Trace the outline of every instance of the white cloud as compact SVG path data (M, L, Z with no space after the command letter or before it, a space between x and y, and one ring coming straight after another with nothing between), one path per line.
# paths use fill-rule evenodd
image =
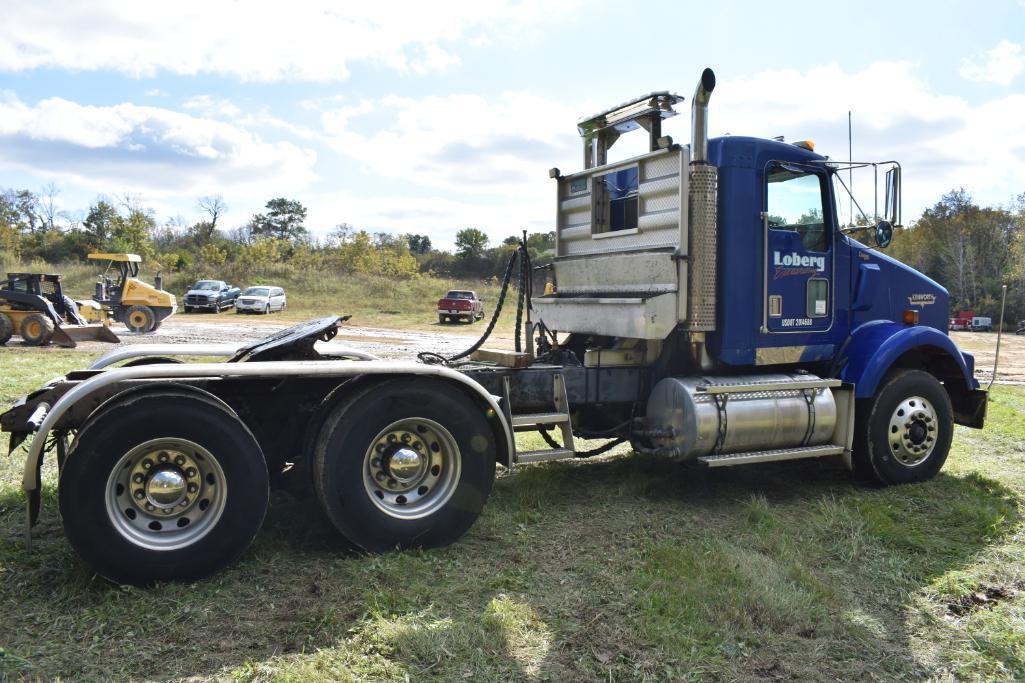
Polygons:
M960 75L967 80L987 82L1008 86L1025 68L1025 56L1021 45L1003 39L997 46L990 50L978 54L971 58L963 59L959 71Z
M206 0L181 0L171 3L153 3L130 0L97 0L87 3L68 3L57 0L38 0L6 4L0 28L0 71L22 71L44 67L77 70L112 70L136 76L151 76L162 71L182 74L215 73L256 81L295 79L323 81L348 78L351 64L361 62L383 65L407 74L440 71L461 61L451 46L461 42L472 44L486 36L501 35L507 40L523 40L537 24L563 21L573 16L576 2L549 3L539 0L479 2L475 0L440 0L436 2L395 2L341 3L328 0L295 3L265 2L210 2Z
M210 95L205 94L190 97L185 100L182 105L184 109L193 110L205 116L233 118L238 116L242 113L241 109L230 101Z
M266 142L237 125L155 107L121 104L110 106L86 106L60 98L48 98L32 106L9 94L0 103L0 162L2 166L105 191L117 188L139 192L147 196L206 192L210 187L226 194L260 187L279 192L303 188L317 179L312 170L317 154L288 142Z

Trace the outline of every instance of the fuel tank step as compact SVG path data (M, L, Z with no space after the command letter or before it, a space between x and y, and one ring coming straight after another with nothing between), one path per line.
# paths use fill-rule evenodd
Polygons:
M544 462L572 458L575 456L574 451L566 448L558 449L533 450L525 451L519 451L517 454L517 462L522 464Z
M552 412L548 413L518 414L512 414L512 424L514 427L527 426L531 426L543 424L552 424L563 423L569 421L570 417L568 413L560 412Z
M831 444L826 445L799 447L774 450L769 450L698 457L697 460L709 467L722 467L767 462L790 460L837 455L844 453L844 447Z

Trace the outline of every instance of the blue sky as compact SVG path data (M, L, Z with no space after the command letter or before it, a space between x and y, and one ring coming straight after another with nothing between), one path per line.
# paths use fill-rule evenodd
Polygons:
M846 159L846 111L853 110L856 159L898 159L905 165L905 223L954 186L965 186L983 204L1004 204L1025 191L1025 1L978 2L716 2L486 2L384 3L314 2L35 2L6 6L0 30L0 187L37 189L52 181L72 218L102 192L116 199L128 195L154 210L159 220L198 221L197 197L221 193L227 204L226 227L242 224L272 196L296 198L309 208L308 228L323 235L341 221L373 231L426 233L438 246L449 246L460 227L480 226L495 242L512 233L551 229L554 189L546 169L578 170L582 151L574 124L580 117L647 91L670 89L689 97L703 66L714 67L719 81L710 113L710 132L815 140L819 152ZM689 116L669 121L665 130L681 142L689 138ZM622 157L638 150L625 140L615 151Z

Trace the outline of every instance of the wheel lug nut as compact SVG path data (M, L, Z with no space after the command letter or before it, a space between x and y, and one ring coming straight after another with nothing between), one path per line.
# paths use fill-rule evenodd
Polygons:
M184 465L186 461L185 457L182 455L178 455L175 459L175 463L180 466Z
M147 470L151 468L153 464L151 460L147 459L142 462L142 465L143 469Z
M393 434L389 434L388 437L387 436L389 442L396 442L397 440L396 436Z
M372 466L377 467L381 467L382 462L380 458L373 458L371 462Z
M384 481L386 477L386 475L382 472L378 472L375 477L378 481Z
M134 492L134 497L138 500L142 500L145 496L145 492L141 489L139 489Z
M186 475L188 478L192 478L196 476L197 472L198 471L194 468L189 467L186 471Z
M187 488L188 492L190 493L194 493L198 490L198 486L194 484L189 484Z
M142 474L135 474L133 477L133 481L136 483L141 483L145 480Z
M151 512L155 510L155 506L149 503L148 502L145 506L146 510Z
M403 434L400 440L404 443L409 443L411 439L410 435L408 434Z
M398 482L394 479L389 479L388 482L388 486L391 487L396 487Z
M158 456L158 458L159 462L164 463L162 462L167 462L169 458L168 454L164 452L161 452Z

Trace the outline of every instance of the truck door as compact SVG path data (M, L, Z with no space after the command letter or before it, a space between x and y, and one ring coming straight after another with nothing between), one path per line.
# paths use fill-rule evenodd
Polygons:
M766 169L766 210L768 227L764 234L766 263L765 310L765 328L771 334L823 332L831 328L835 314L834 263L834 237L829 217L825 211L829 195L825 173L804 166L773 162Z

